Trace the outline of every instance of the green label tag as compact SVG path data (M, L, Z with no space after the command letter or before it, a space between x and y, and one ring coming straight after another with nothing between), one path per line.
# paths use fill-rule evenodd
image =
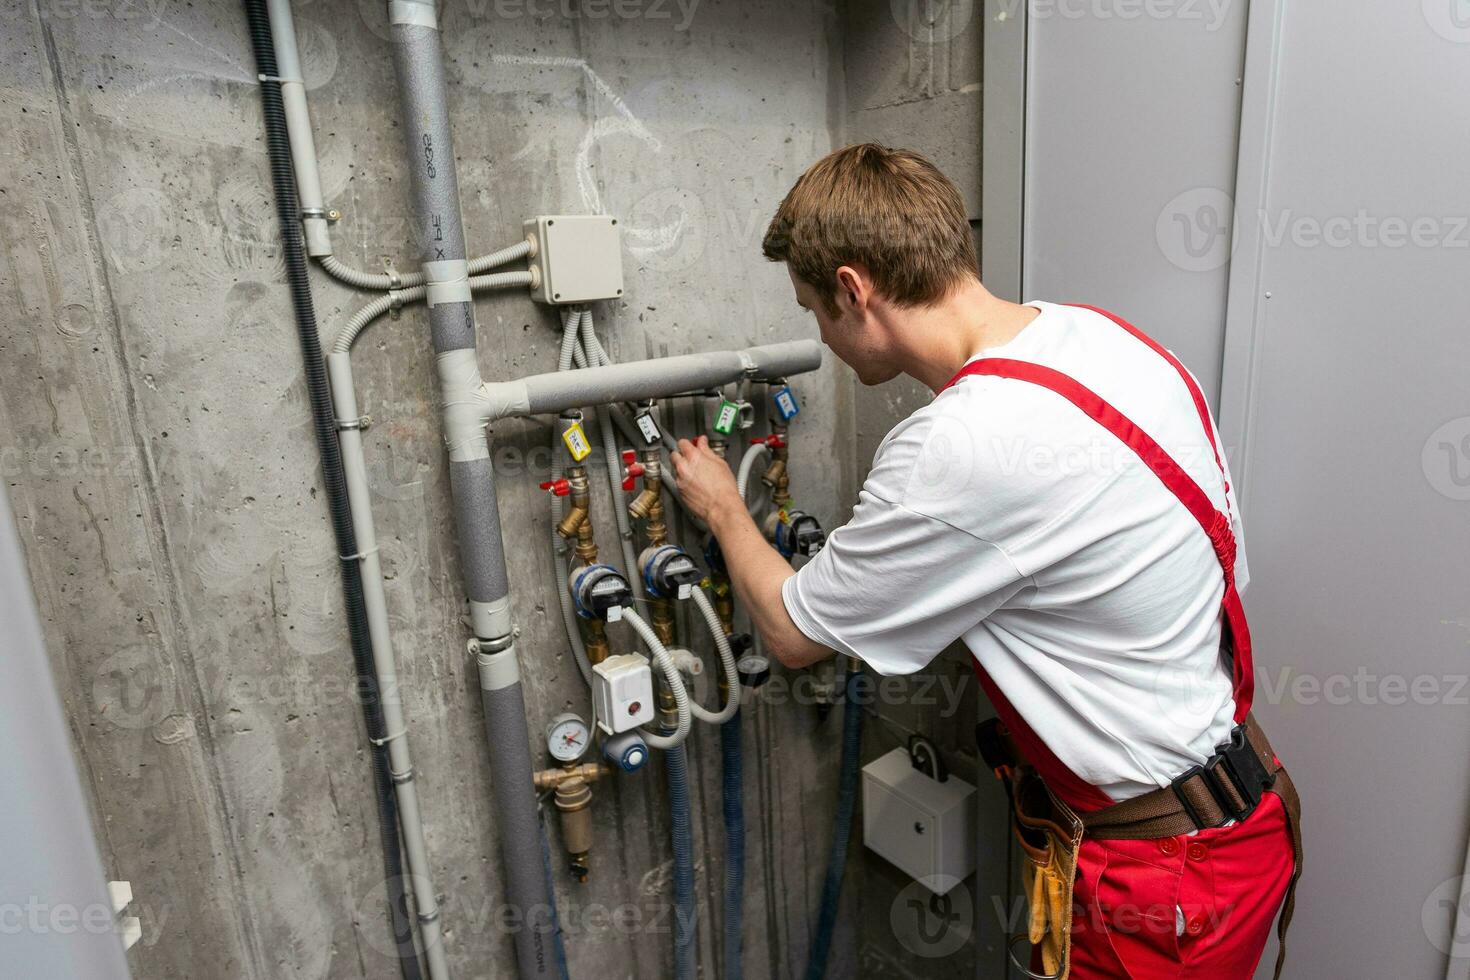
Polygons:
M713 425L714 430L723 435L729 435L733 430L739 416L739 406L735 403L728 400L722 400Z

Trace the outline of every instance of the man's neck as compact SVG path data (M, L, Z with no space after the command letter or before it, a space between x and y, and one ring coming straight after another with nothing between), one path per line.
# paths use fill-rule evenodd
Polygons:
M894 330L904 348L904 372L924 384L937 394L961 367L981 351L1004 345L1016 337L1039 313L1038 309L1009 302L994 296L979 281L970 281L934 306L891 310Z

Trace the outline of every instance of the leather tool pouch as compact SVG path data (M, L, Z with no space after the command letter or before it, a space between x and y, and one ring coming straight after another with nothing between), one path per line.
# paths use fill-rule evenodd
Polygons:
M1024 855L1023 879L1028 901L1028 934L1011 937L1009 950L1012 961L1026 976L1040 980L1065 980L1069 973L1074 884L1078 854L1083 838L1083 824L1076 814L1048 790L1039 775L1024 765L1013 772L1011 790L1014 830ZM1023 938L1028 939L1034 952L1029 964L1017 960L1017 948Z

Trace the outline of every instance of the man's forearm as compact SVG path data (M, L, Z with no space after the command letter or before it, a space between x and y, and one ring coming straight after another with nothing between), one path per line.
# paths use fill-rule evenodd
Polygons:
M795 625L786 609L781 593L782 584L795 573L790 566L767 540L743 506L724 508L718 513L711 514L710 529L719 542L737 599L746 610L754 626L760 633L769 651L788 667L805 667L832 654L830 649L812 641Z

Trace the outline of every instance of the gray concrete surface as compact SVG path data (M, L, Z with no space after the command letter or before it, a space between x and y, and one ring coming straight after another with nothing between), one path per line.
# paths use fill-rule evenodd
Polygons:
M132 880L145 935L129 958L138 978L389 978L374 811L330 538L271 204L253 63L239 7L228 1L35 0L0 7L0 107L10 131L0 149L0 284L11 312L0 326L0 474L14 506L108 873ZM758 256L759 235L780 197L806 164L848 137L913 143L934 154L978 202L978 24L932 46L892 3L656 2L596 6L449 0L443 14L465 219L472 246L485 251L518 238L521 219L538 213L607 210L625 227L626 300L597 311L613 356L632 358L809 336L813 325L792 302L784 273ZM376 423L366 436L391 609L451 963L458 977L509 976L512 944L493 916L501 897L477 688L469 659L424 314L377 323L357 347L359 398ZM315 0L296 7L328 203L345 213L334 234L340 257L362 267L412 266L392 69L378 0ZM784 696L748 712L748 977L801 974L826 855L840 721ZM597 787L598 847L587 886L557 881L574 976L658 977L671 973L670 870L662 773L653 770ZM585 699L557 621L545 544L544 424L500 425L494 437L533 731ZM858 393L842 367L798 383L804 410L793 432L794 490L802 505L833 527L845 517L880 434L916 404L912 390ZM830 976L967 975L966 954L936 960L879 926L902 882L856 846ZM500 296L480 302L482 369L489 378L546 370L555 361L553 316L521 297ZM702 970L716 975L721 867L718 742L704 731L694 739ZM919 706L876 708L865 759L931 716ZM318 275L315 298L326 337L363 300ZM942 745L963 757L974 698L944 716Z

